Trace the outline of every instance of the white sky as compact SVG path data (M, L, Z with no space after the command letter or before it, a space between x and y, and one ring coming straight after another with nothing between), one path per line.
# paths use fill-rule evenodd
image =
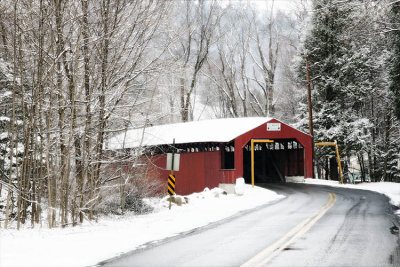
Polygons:
M268 8L272 7L272 3L274 6L274 8L280 9L285 11L289 11L289 12L295 9L297 4L301 2L300 0L251 0L251 2L253 2L258 6L261 8L270 9Z
M292 11L296 9L296 6L302 2L307 2L307 0L247 0L249 2L254 3L260 10L266 10L272 7L272 3L274 5L274 9L279 9L290 13ZM246 0L220 0L221 2L225 4L234 3L246 2Z

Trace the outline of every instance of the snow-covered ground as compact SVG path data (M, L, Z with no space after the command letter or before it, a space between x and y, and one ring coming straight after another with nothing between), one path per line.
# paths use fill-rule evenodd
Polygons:
M169 237L194 229L231 216L241 211L251 209L284 197L272 191L257 187L253 188L249 185L244 185L244 194L240 196L232 194L225 195L221 193L221 189L217 188L194 194L188 196L188 203L181 206L173 205L171 210L168 209L168 203L165 199L161 201L151 200L155 208L155 212L145 215L133 216L129 215L104 218L98 223L91 224L87 222L80 226L63 229L47 229L45 224L42 228L15 230L0 230L0 266L4 267L11 266L89 266L140 247L149 242L160 240Z
M31 229L28 227L19 231L13 229L9 230L0 229L0 266L4 267L11 266L90 266L105 260L146 245L150 242L154 242L224 219L241 211L250 209L279 199L284 197L269 190L257 187L253 188L249 185L245 185L244 195L240 196L232 194L225 195L217 188L188 196L188 203L181 206L173 205L171 210L168 209L168 203L165 199L161 200L148 200L155 207L155 212L145 215L134 216L131 214L102 218L100 222L91 224L87 222L80 226L63 229L47 229L45 224L42 228ZM349 184L342 185L335 181L330 181L314 179L306 179L304 183L325 185L375 191L386 195L390 198L393 205L400 206L400 184L383 182L379 183L365 183L353 185ZM297 179L301 183L304 179Z
M328 185L330 186L350 188L356 189L360 189L374 191L386 195L390 200L390 204L400 207L400 183L384 182L363 183L357 184L341 184L337 181L326 180L316 179L305 179L305 183L314 184Z

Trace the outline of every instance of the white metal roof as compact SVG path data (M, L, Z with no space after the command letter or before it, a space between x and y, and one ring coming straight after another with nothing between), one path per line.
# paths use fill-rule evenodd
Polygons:
M228 142L245 133L271 120L273 118L259 117L248 117L246 118L235 118L195 121L183 123L170 124L137 129L128 130L126 133L122 133L109 139L106 148L110 150L126 148L132 148L142 146L153 146L167 144L172 144L175 137L175 144L190 143L215 142Z

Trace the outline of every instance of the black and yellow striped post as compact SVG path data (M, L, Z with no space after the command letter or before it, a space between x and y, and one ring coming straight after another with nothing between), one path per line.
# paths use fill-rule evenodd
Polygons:
M170 174L168 178L168 195L171 196L175 195L175 176L172 174Z
M174 137L173 142L172 156L171 173L169 174L168 181L168 192L167 190L169 197L169 209L171 209L172 201L172 196L175 195L175 182L174 167L174 163L175 145L175 139Z

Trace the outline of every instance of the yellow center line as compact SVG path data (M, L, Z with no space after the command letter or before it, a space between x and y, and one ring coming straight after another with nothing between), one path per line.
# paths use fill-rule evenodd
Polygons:
M336 201L336 194L329 193L329 199L321 208L317 213L309 217L293 228L284 236L280 239L265 249L260 252L255 256L248 261L241 265L241 267L250 266L262 266L266 264L273 258L286 248L301 236L307 232L320 218L333 206Z

